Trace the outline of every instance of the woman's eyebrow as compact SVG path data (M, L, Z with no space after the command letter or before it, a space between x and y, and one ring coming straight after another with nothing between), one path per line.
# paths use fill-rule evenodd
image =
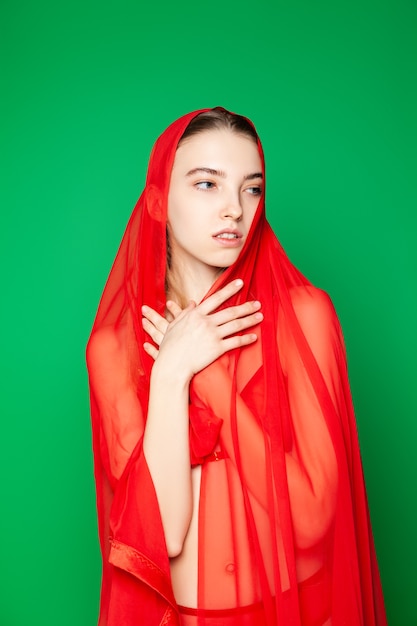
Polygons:
M218 176L224 178L226 177L226 173L223 171L205 167L197 167L187 172L186 177L191 176L197 173L205 173L209 174L213 176ZM262 172L256 172L244 176L244 180L264 179Z
M262 179L263 179L263 175L262 172L256 172L258 173L249 174L245 176L244 175L244 180Z
M215 176L219 176L225 178L226 176L225 172L224 172L220 170L216 170L211 168L203 167L198 167L189 171L186 175L187 176L191 176L199 172L206 173Z

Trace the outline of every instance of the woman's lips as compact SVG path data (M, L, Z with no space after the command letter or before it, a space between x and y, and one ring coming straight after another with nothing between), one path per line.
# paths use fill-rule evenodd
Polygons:
M239 231L235 230L231 230L225 229L227 230L220 231L212 237L223 246L228 247L239 247L242 242L242 235Z

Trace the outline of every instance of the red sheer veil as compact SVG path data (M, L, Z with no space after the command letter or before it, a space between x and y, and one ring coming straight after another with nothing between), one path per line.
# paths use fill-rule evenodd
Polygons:
M371 531L356 429L348 383L343 336L329 296L312 286L290 262L266 220L263 195L258 207L248 239L236 263L225 271L211 288L211 293L234 278L243 278L244 287L227 305L253 299L261 300L264 317L256 344L229 353L194 377L190 390L190 445L193 464L202 464L199 524L198 609L219 612L261 605L266 625L318 626L323 625L386 625L386 620ZM142 448L142 437L146 418L151 360L141 347L148 339L141 326L141 304L147 304L163 314L165 309L166 237L167 202L171 171L178 142L192 118L208 109L187 114L171 124L157 140L151 154L145 189L134 208L101 299L87 351L91 396L92 425L100 541L103 557L100 626L179 624L179 615L171 584L169 562L155 493ZM262 146L258 139L259 152L264 165Z

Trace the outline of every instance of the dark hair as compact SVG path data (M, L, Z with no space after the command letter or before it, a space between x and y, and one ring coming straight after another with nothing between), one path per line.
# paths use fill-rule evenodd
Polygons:
M227 129L246 136L253 140L256 144L258 141L258 136L254 128L248 119L240 115L232 113L221 107L215 107L194 117L188 125L181 138L178 145L191 136L210 130L220 130Z

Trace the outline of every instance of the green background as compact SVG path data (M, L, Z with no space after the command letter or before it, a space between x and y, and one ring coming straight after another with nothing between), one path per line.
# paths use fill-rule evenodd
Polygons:
M267 205L270 220L290 257L311 280L331 293L344 329L375 537L391 626L417 625L416 386L416 172L416 52L417 4L412 0L331 2L306 0L211 3L69 2L2 0L0 21L1 73L1 237L2 299L1 509L0 626L90 626L96 623L100 569L96 530L87 383L83 352L102 288L132 208L142 189L149 152L156 136L178 115L200 107L221 105L252 117L265 144L268 178Z

